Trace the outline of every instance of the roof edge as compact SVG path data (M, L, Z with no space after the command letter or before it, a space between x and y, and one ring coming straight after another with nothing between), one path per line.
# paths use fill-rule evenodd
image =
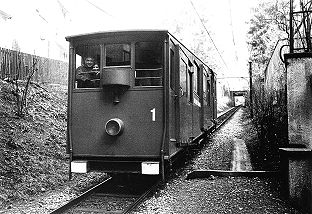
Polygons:
M165 33L169 33L169 31L164 29L131 29L127 30L116 30L106 31L102 31L87 33L79 34L68 36L65 37L66 41L68 41L73 38L77 38L81 37L102 35L107 34L115 34L132 33L141 33L139 32L146 33Z

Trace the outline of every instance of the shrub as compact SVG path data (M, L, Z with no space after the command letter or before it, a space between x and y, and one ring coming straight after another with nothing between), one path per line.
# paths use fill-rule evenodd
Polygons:
M285 88L281 88L276 90L265 91L263 86L260 81L255 81L253 89L253 101L252 106L253 116L252 120L256 128L258 136L259 142L257 142L258 151L261 155L263 159L264 163L263 164L268 166L271 169L276 169L279 165L279 148L285 146L288 142L287 108L286 103L287 105L286 93ZM251 106L249 105L250 110Z

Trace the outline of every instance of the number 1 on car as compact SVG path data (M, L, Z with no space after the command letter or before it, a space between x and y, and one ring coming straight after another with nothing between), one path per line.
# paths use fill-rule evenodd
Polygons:
M154 108L151 110L150 111L152 114L152 121L156 121L156 109Z

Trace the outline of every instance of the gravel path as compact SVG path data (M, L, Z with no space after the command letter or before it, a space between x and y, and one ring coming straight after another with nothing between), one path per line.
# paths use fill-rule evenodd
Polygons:
M138 214L169 214L209 213L214 214L224 213L269 214L275 213L278 214L300 214L300 212L291 207L287 202L283 201L277 188L277 181L273 178L255 178L233 177L216 177L212 176L205 179L199 179L185 180L187 174L194 170L205 169L230 170L234 138L246 139L246 121L242 121L243 110L239 110L230 121L214 134L200 153L183 168L177 170L172 174L170 179L152 196L136 209L133 213ZM41 213L47 213L74 197L80 190L86 188L77 187L77 182L70 182L62 188L33 198L25 203L12 204L9 208L4 209L0 209L0 214L5 213ZM88 183L85 179L81 179L81 182Z
M230 170L234 138L244 138L246 134L245 123L242 119L243 109L240 109L221 129L216 132L201 153L182 169L179 169L171 179L150 198L137 208L133 213L137 214L146 213L170 213L174 214L195 213L211 213L215 214L224 213L253 213L266 214L279 213L284 214L288 213L296 214L300 214L300 212L291 207L287 202L282 200L279 192L277 188L277 178L257 178L235 177L216 177L212 176L205 179L201 179L185 180L187 174L193 170L199 169L203 170L207 169L226 170Z
M186 180L182 178L177 178L167 183L166 186L143 204L133 213L207 213L215 214L224 213L244 213L248 214L253 213L266 214L279 213L283 214L290 213L299 213L284 202L279 198L277 193L272 191L270 187L272 185L271 181L257 178L243 178L217 177L212 179L204 179Z

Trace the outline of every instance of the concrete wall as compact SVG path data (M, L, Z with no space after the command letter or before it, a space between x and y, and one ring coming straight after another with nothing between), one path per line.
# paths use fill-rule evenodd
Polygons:
M288 122L288 130L289 148L281 148L282 152L285 159L284 160L287 177L289 200L300 209L312 214L312 53L296 53L294 54L286 54L285 57L287 64L287 100Z
M309 57L296 57L289 55L287 57L287 96L288 118L288 122L289 144L303 144L308 148L312 148L312 80L312 55Z
M291 188L289 188L289 193L291 202L296 205L303 210L312 213L312 196L311 187L312 189L311 182L311 162L307 161L307 157L304 157L308 155L308 154L304 152L304 150L300 152L297 153L302 157L298 157L297 155L292 155L289 159L289 183Z
M280 40L277 44L265 71L265 81L264 90L267 97L272 101L271 105L279 105L287 103L288 137L289 144L287 148L280 148L282 163L281 169L284 175L282 179L285 183L285 189L287 192L290 202L299 209L312 214L312 126L312 53L306 53L285 54L284 59L286 63L286 67L280 56L280 50L287 51L287 40ZM281 100L278 103L278 95ZM287 96L284 97L285 92Z

